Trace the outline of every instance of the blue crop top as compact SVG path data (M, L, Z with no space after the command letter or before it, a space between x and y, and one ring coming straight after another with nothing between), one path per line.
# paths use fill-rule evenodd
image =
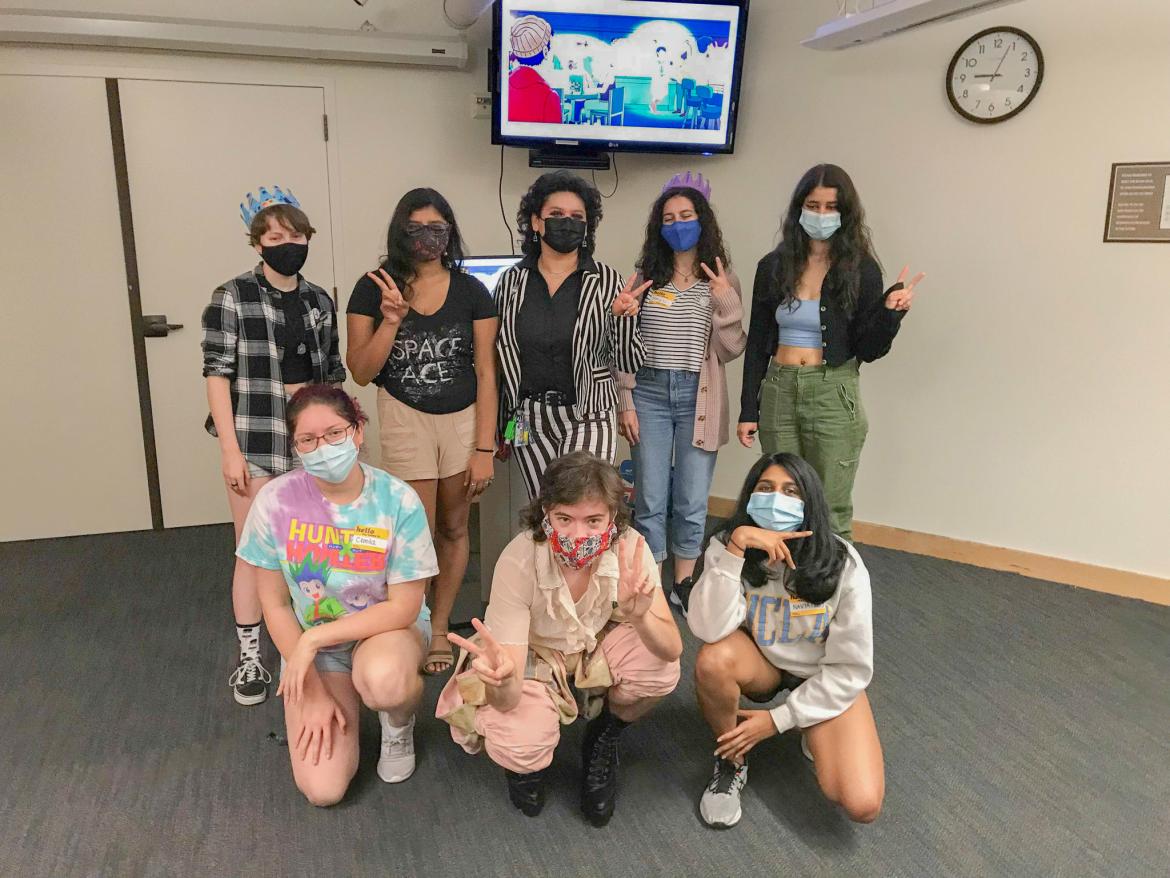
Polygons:
M787 305L783 304L777 307L775 317L779 330L778 345L805 348L822 348L822 330L818 308L820 300L805 300L795 299Z

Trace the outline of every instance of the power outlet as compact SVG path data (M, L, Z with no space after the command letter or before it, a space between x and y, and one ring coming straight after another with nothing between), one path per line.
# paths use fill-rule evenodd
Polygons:
M491 117L492 107L492 98L490 94L482 93L477 93L472 95L472 112L471 114L473 119L486 119Z

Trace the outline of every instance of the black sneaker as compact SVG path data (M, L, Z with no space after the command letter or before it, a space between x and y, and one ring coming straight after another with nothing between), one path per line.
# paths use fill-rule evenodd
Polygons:
M522 774L505 769L510 800L514 806L527 816L532 817L539 815L543 808L545 801L545 794L544 781L545 770Z
M584 737L582 759L583 769L581 807L583 813L593 826L602 827L608 823L615 810L619 754L618 743L621 732L629 724L610 713L607 705L600 715L588 723Z
M681 581L674 583L669 599L670 603L679 608L685 620L687 616L689 605L689 599L693 586L693 577L688 577Z
M240 658L239 663L229 678L229 684L233 689L233 695L236 702L246 706L256 705L265 701L268 693L267 684L271 682L271 676L261 663L258 657L248 657Z

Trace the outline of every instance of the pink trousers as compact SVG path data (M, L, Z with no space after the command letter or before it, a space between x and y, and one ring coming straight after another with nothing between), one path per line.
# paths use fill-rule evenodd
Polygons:
M549 766L559 740L562 715L554 701L549 684L525 678L519 704L509 712L502 712L485 703L475 710L474 726L478 736L471 736L451 725L452 738L470 753L477 753L482 747L496 764L518 773L531 773ZM656 657L645 647L634 628L628 624L620 624L607 632L600 645L614 682L608 691L607 700L614 704L632 704L644 698L665 696L675 690L680 676L679 661L666 662ZM441 719L464 704L454 674L440 695L436 712Z

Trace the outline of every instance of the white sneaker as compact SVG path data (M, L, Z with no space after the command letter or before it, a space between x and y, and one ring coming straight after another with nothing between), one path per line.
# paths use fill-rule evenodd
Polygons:
M740 766L719 757L715 763L713 776L701 799L700 806L701 817L707 825L718 828L728 828L738 823L742 816L741 801L741 791L746 784L748 771L746 761Z
M415 752L413 738L413 731L415 720L414 715L405 727L393 733L388 714L379 710L379 717L382 731L381 750L377 768L378 775L385 783L397 783L407 780L415 770Z

